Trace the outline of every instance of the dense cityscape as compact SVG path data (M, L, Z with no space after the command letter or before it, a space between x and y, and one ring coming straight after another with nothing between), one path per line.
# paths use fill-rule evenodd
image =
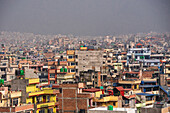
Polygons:
M27 113L89 113L154 113L166 113L170 111L170 40L170 33L160 33L154 32L118 35L98 36L84 36L64 35L60 34L54 35L43 35L39 34L2 31L0 33L0 103L0 112Z

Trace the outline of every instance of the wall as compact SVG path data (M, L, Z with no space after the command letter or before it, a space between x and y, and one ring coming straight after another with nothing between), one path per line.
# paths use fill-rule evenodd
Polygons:
M125 111L115 111L103 110L105 111L99 110L101 111L97 110L89 110L89 112L87 113L128 113Z
M14 91L20 91L21 89L22 94L21 101L22 103L26 103L26 99L28 95L27 96L26 89L26 85L28 85L28 80L26 79L14 79L13 81L12 79L11 86L11 90Z
M167 113L168 111L168 108L141 108L140 111L141 113ZM166 112L166 111L167 111L167 112Z
M62 88L61 91L62 89L62 93L58 94L59 104L59 108L61 112L62 110L66 112L67 111L71 111L73 112L77 110L80 111L78 110L83 109L87 110L88 109L88 105L90 96L90 94L81 94L77 93L78 91L78 84L64 84L60 85L60 88Z

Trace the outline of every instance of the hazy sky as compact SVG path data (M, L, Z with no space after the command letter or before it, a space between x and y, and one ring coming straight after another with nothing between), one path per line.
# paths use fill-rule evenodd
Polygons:
M103 35L122 34L142 32L148 32L152 31L161 32L170 32L170 0L0 0L0 30L14 31L21 32L30 32L38 34L38 33L43 34L64 34L85 35Z

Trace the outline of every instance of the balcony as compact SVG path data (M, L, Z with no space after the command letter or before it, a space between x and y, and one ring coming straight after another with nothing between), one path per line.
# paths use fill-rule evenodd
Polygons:
M67 65L67 61L60 61L60 65Z
M74 78L74 74L68 74L61 76L57 76L57 79L73 79Z
M103 102L114 101L118 101L118 96L106 96L108 97L104 97L101 99L94 99L94 102Z
M87 47L80 47L80 50L87 50Z
M67 55L74 55L75 54L75 50L67 50Z
M136 53L133 55L138 56L150 56L151 53ZM131 56L131 53L128 53L127 56Z
M154 103L156 101L152 100L149 100L151 101L146 101L145 104L148 105L149 103L149 105Z
M76 60L73 58L71 59L67 59L68 62L74 62Z
M126 80L119 80L119 84L140 84L141 82L141 80L136 80L132 81Z
M37 108L39 108L37 109L47 107L54 106L58 105L58 102L45 102L47 103L43 103L37 104Z
M29 84L35 84L39 83L39 78L32 78L34 79L29 79Z
M55 69L49 69L49 73L55 73Z
M69 69L75 69L76 66L68 66Z
M55 90L49 89L45 89L41 91L33 92L29 93L29 97L41 95L54 94L55 94Z

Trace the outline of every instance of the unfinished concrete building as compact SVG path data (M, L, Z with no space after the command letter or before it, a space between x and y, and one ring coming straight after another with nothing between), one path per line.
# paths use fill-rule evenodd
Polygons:
M103 52L101 51L94 50L92 51L75 51L77 66L76 68L77 72L78 77L79 75L80 81L86 81L87 83L87 85L96 86L100 86L101 84L100 76L101 76L100 74L102 66L103 58Z

